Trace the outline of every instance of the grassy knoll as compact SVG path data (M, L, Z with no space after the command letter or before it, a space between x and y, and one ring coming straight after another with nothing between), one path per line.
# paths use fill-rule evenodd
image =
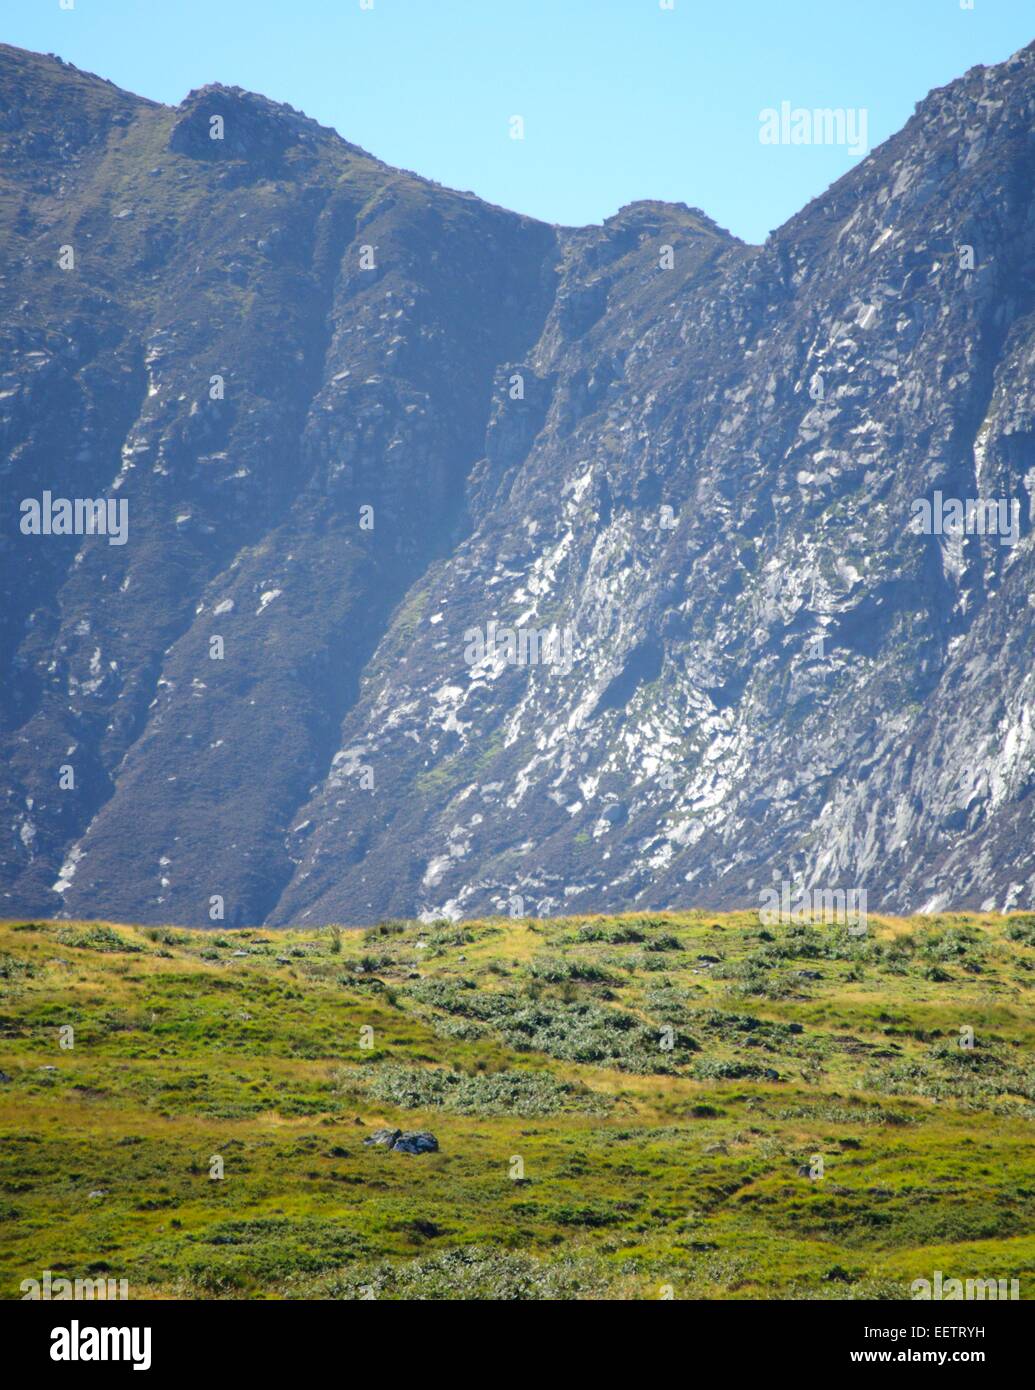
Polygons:
M944 1276L1018 1278L1025 1298L1035 1276L1035 1188L1031 1142L1035 1100L1031 1004L1035 917L956 914L924 919L871 919L865 939L828 924L760 926L757 914L681 913L564 919L382 924L367 931L192 931L81 923L5 923L0 935L0 1297L18 1297L20 1280L54 1274L128 1278L132 1297L627 1298L908 1298L911 1279ZM440 1151L413 1157L362 1143L378 1126L432 1130Z

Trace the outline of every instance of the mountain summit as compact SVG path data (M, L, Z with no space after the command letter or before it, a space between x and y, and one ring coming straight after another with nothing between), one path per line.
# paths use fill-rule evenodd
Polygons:
M683 204L636 202L597 227L551 227L387 166L294 110L232 87L205 86L173 109L131 95L59 61L0 46L0 428L3 440L2 572L3 914L234 925L755 904L774 883L866 891L872 911L1029 907L1035 887L1035 593L1032 528L1035 487L1035 46L929 94L905 127L757 248ZM123 541L99 524L100 514L128 520Z

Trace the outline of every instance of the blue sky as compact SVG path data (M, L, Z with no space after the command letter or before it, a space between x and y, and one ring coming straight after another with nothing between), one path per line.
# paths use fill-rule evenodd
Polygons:
M764 145L759 142L759 112L787 100L797 107L865 108L871 148L901 127L920 98L977 63L997 63L1035 38L1035 7L1030 0L973 0L973 10L954 0L678 0L666 11L657 0L373 0L373 9L361 9L361 0L77 0L65 11L58 0L4 0L0 39L59 56L150 98L176 104L192 88L214 80L241 86L292 104L378 157L516 210L565 225L598 222L628 202L645 197L687 202L746 240L759 241L857 161L844 147ZM525 119L524 141L509 138L512 115Z

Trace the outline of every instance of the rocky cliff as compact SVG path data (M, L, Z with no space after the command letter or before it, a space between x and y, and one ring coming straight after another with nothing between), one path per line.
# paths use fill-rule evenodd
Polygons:
M50 59L0 47L0 383L4 833L0 912L204 925L675 906L752 906L772 882L865 890L872 910L1030 906L1035 885L1032 507L1035 500L1035 46L929 94L906 127L758 247L745 245L687 205L634 203L595 228L549 227L387 166L291 109L230 87L204 87L171 110ZM35 534L24 502L124 502L127 534Z

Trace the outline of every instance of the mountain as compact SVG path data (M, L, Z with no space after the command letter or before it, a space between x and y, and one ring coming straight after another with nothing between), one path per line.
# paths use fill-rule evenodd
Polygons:
M1035 46L929 94L905 127L757 248L683 204L633 203L598 227L550 227L386 165L290 108L231 87L205 86L173 109L133 96L58 60L0 47L2 586L4 848L0 886L5 914L226 925L756 905L772 883L866 893L872 911L1028 907L1035 885L1032 505L1035 494ZM34 535L30 517L64 499L106 500L126 534ZM1012 534L980 534L984 505L1001 502ZM946 500L973 504L963 532L939 524Z

